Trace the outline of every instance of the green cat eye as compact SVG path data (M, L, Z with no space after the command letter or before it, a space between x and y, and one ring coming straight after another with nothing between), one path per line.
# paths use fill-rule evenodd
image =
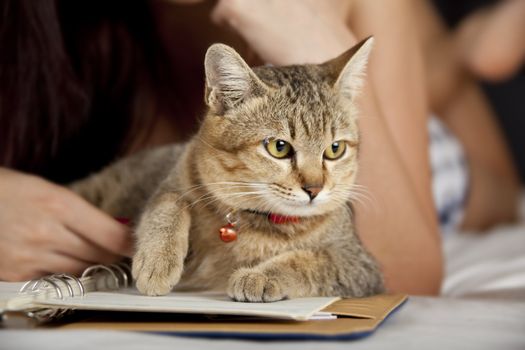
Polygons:
M289 157L293 154L293 149L291 145L287 142L283 140L277 139L264 139L264 145L269 154L276 158L280 159L284 158Z
M327 159L331 160L335 160L341 157L344 153L346 149L346 143L343 141L335 141L325 150L324 154L324 158Z

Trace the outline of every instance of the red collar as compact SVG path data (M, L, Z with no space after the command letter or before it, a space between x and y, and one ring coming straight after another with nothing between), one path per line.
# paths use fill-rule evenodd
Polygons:
M298 223L300 221L300 217L296 216L286 216L273 213L269 213L268 216L269 221L270 221L275 224Z
M276 224L299 223L301 218L298 216L294 216L282 215L274 213L268 212L263 212L252 210L245 210L248 212L252 214L262 215L267 217L269 221L275 224Z
M250 211L252 214L266 215L269 221L275 224L297 223L300 221L300 217L296 216L291 216L281 215L273 213L265 213ZM232 222L228 222L227 224L220 228L219 232L221 240L226 243L231 242L237 239L237 233L236 226L237 220ZM231 214L227 214L227 220L230 221L228 218Z

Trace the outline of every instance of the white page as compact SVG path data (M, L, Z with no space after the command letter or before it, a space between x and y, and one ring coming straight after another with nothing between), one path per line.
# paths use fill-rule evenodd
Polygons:
M24 284L24 282L6 282L0 281L0 312L2 312L7 306L9 300L17 296L20 289Z
M91 292L82 298L72 298L44 300L36 299L33 303L45 306L73 308L87 310L140 311L147 312L182 313L224 315L258 316L298 320L307 320L314 314L340 298L334 297L299 298L267 303L248 303L232 301L227 295L209 292L199 293L173 292L165 296L152 297L141 295L134 287L116 292Z

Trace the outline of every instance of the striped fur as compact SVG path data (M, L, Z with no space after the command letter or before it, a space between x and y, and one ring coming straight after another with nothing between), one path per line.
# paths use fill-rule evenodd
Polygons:
M189 143L146 152L120 161L101 172L73 185L73 189L114 216L128 216L134 219L137 242L133 265L133 274L140 292L150 295L162 295L173 289L181 290L194 289L227 291L232 298L241 301L272 301L290 297L322 295L365 296L384 290L379 266L363 247L354 229L350 200L360 193L355 183L359 137L355 104L372 42L369 38L339 57L322 65L249 68L234 50L224 45L216 44L209 48L206 59L206 100L209 110L199 131ZM218 229L226 223L226 214L233 211L238 221L239 238L234 243L223 243L218 236ZM291 157L283 159L272 158L263 143L270 139L283 139L296 150ZM324 151L336 140L346 144L346 151L339 160L323 159ZM300 217L299 222L276 224L268 220L268 212ZM312 200L305 189L314 185L322 190Z

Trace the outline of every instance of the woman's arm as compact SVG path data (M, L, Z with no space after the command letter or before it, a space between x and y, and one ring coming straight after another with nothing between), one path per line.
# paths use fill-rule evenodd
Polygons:
M370 65L371 77L368 81L362 95L360 124L362 139L359 182L368 189L373 202L356 206L357 227L361 238L369 250L381 264L388 290L418 294L434 294L439 292L442 275L442 261L440 241L430 193L430 178L424 109L424 102L412 103L414 96L424 101L424 92L420 91L421 70L416 48L410 46L414 43L409 37L405 52L399 46L388 44L390 39L402 44L407 29L403 29L403 21L408 20L402 12L394 9L400 4L388 5L389 1L384 1L384 6L393 7L390 15L396 19L391 32L376 27L382 25L380 20L370 22L366 20L358 24L362 36L374 34L379 44ZM236 1L220 0L213 17L220 23L228 23L246 39L261 57L272 63L284 63L280 61L271 62L273 46L282 50L291 49L290 53L280 52L279 56L291 57L298 63L310 62L315 63L331 58L347 49L357 41L353 33L344 25L345 15L328 7L326 1ZM359 5L362 15L371 16L374 11L385 11L381 6L369 9L364 1ZM413 64L415 70L407 69L407 61L394 56L416 54ZM388 59L377 56L392 57L393 61L381 67ZM345 7L334 1L328 4ZM297 48L298 43L309 49ZM398 76L399 69L407 73ZM285 14L294 12L294 17ZM394 93L396 89L405 93ZM398 77L395 81L386 81ZM322 18L322 23L315 23Z
M436 226L436 216L431 193L431 178L428 147L427 121L429 117L422 51L417 35L414 6L419 0L373 0L354 0L350 14L349 23L356 36L360 38L372 34L376 37L376 42L369 72L377 97L378 105L415 191L429 226Z
M442 263L441 248L434 205L431 193L431 175L429 166L427 125L428 113L425 86L423 58L418 41L413 9L414 0L391 1L387 0L356 0L352 9L349 24L356 34L361 37L373 32L377 43L369 68L370 74L368 92L363 97L363 110L378 118L362 118L363 147L360 178L361 183L368 187L377 199L377 214L373 214L373 209L362 208L358 223L364 242L375 256L381 257L388 287L394 290L403 290L418 294L429 294L439 292L442 273ZM371 163L381 155L381 161Z

